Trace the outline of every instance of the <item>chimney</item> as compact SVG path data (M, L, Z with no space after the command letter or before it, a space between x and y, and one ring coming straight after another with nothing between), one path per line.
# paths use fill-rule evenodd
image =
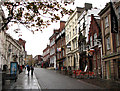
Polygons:
M60 32L64 29L65 25L65 21L60 21Z
M84 7L85 5L85 10L90 10L92 8L92 4L90 3L85 3Z

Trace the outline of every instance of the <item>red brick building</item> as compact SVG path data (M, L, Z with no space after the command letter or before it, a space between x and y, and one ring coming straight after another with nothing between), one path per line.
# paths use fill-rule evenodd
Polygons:
M34 58L34 62L37 66L38 65L43 61L43 56L41 55L36 55Z
M100 48L101 42L101 34L100 23L100 19L96 19L94 15L92 13L91 18L91 22L89 30L89 34L88 39L89 37L89 42L90 48L88 52L88 65L89 71L93 71L97 77L101 77L102 73L101 64L101 46Z
M62 68L60 67L67 66L65 59L66 59L66 48L65 44L66 46L65 39L65 30L64 29L65 25L65 21L60 21L60 32L56 37L55 44L56 42L56 58L57 68L60 69Z
M49 67L50 59L50 45L46 45L48 46L43 50L43 60L42 67L46 67L44 68Z

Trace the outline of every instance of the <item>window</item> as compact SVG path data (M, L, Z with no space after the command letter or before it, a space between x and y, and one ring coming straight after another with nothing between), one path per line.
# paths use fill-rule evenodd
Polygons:
M61 57L61 52L60 54L60 59Z
M77 39L76 41L76 49L78 46L77 47L78 44Z
M75 27L76 33L77 35L77 26Z
M71 33L70 31L69 38L71 38ZM68 40L69 40L69 39L68 38Z
M59 53L57 53L57 59L59 59Z
M97 45L97 40L96 42L97 38L97 33L95 33L94 36L94 45Z
M120 5L117 9L117 13L118 11L117 15L119 26L120 24Z
M90 46L92 46L92 35L90 38Z
M75 42L73 40L73 49L75 49Z
M107 37L106 40L107 46L107 50L111 49L110 48L110 37Z
M74 28L73 30L73 37L74 35Z
M83 42L83 50L85 50L85 44Z
M120 19L120 7L118 7L118 19Z
M105 28L109 26L108 21L108 17L109 16L105 17Z
M119 42L120 44L119 39L119 32L116 36L117 47L118 45L119 47Z
M78 55L76 53L76 59L78 63Z
M64 56L64 50L62 51L63 53L63 58Z

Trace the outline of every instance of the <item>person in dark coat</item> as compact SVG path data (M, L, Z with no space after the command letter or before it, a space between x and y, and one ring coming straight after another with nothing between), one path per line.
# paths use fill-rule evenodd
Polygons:
M29 77L30 66L28 64L27 68L28 74Z
M34 67L31 65L31 75L33 76Z

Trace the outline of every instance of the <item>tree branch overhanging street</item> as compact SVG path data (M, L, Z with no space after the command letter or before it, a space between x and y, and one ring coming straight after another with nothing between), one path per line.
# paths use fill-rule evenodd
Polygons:
M68 14L69 15L73 13L73 10L69 9L71 10L69 10L64 7L70 4L75 2L73 1L75 0L67 0L71 2L68 2L64 1L58 2L58 0L51 1L47 0L46 1L32 2L23 2L25 1L19 2L3 2L3 7L6 7L9 12L8 17L3 19L5 21L2 26L1 29L4 30L10 22L11 22L17 23L19 21L20 24L22 24L28 28L29 30L34 32L35 31L42 31L43 29L48 27L51 23L56 22L62 17L63 17L63 16ZM31 30L32 27L33 29L33 26L35 30ZM13 20L15 21L12 21Z

